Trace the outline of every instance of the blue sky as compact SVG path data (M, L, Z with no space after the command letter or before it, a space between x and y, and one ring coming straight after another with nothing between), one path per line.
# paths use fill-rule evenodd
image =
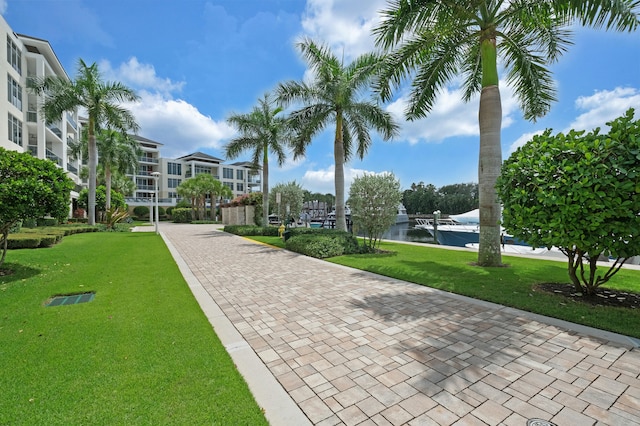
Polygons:
M352 0L119 0L101 1L79 0L0 0L0 11L15 32L48 40L68 73L73 79L79 57L89 63L98 62L106 80L118 80L135 89L143 100L131 107L141 127L140 135L163 143L162 156L175 157L199 150L224 159L222 147L235 133L225 122L231 112L248 113L261 96L282 81L303 79L306 67L294 47L294 42L304 35L329 45L337 52L344 52L345 62L374 48L370 31L379 21L378 11L385 6L385 0L356 1ZM621 33L576 29L573 47L551 68L558 88L558 99L547 116L535 123L525 121L508 86L501 82L503 109L502 151L505 159L517 144L525 143L536 132L551 128L556 132L573 128L590 130L620 115L630 107L635 107L640 117L640 33ZM405 93L401 90L385 108L397 115L402 129L399 137L392 142L383 142L375 133L373 146L363 161L353 160L344 167L347 181L364 172L394 172L404 188L421 181L439 186L456 183L477 182L478 145L477 100L464 104L455 84L441 94L429 118L407 123L402 117ZM290 159L281 169L271 166L270 185L295 180L311 192L334 193L332 136L329 130L313 141L305 158L294 162Z

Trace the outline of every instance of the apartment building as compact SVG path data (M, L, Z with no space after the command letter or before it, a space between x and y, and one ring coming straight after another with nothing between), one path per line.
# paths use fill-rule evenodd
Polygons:
M52 161L65 170L70 178L77 184L71 195L75 205L82 183L79 177L80 161L69 158L69 142L77 140L80 134L77 111L66 112L55 122L46 124L39 110L43 98L27 91L27 80L33 78L43 78L49 76L69 78L48 41L25 35L14 33L2 16L0 16L0 37L6 41L6 50L2 49L0 55L0 75L8 81L6 85L0 83L0 146L6 149L30 153L35 157Z
M158 202L163 207L174 206L180 198L177 193L177 187L185 180L202 173L208 173L231 189L235 197L252 192L259 191L261 186L259 171L253 170L251 162L239 162L228 164L222 159L200 152L193 153L174 159L161 157L160 150L163 144L137 135L131 135L138 142L142 152L135 175L130 175L136 186L135 194L125 200L130 206L143 205L151 205L155 192L155 172L159 173L158 178Z

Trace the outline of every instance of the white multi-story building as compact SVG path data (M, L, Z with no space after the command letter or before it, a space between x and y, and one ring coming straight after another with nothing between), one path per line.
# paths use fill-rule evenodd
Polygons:
M160 148L164 144L136 135L131 135L138 142L142 152L135 175L130 175L136 185L135 195L126 199L127 203L131 206L150 204L155 194L155 183L154 172L159 173L158 182L158 201L163 207L174 206L180 198L177 193L177 187L185 180L202 173L208 173L231 189L235 197L259 190L261 185L258 171L252 168L252 162L239 162L227 164L222 159L200 152L193 153L174 159L160 157Z
M0 83L0 146L6 149L30 153L35 157L52 161L65 170L70 178L77 184L71 195L74 201L73 210L82 183L79 177L80 162L69 157L69 142L77 140L80 134L77 111L66 112L55 122L47 124L40 112L43 97L30 93L27 89L27 79L55 76L68 79L69 78L48 41L25 35L14 33L1 15L0 18L0 37L6 41L6 49L0 53L0 75L8 81L6 85Z

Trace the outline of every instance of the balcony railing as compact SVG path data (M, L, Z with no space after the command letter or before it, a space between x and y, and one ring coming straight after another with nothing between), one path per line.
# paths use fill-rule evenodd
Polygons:
M46 149L46 158L56 163L58 166L62 166L62 159L59 157L54 153L48 149Z
M144 162L156 164L159 162L157 158L147 157L146 157L143 156L138 158L139 162Z
M155 185L136 185L137 190L155 190Z
M77 175L78 173L78 168L69 163L67 163L67 171L68 171Z
M38 153L38 146L28 145L28 150L32 156L37 157Z
M36 123L37 121L37 112L35 111L27 111L27 122L31 122Z
M77 124L72 114L71 114L67 112L66 116L67 120L71 125L73 129L77 130Z
M59 122L55 122L53 123L47 124L47 127L55 134L60 138L62 138L62 132L60 129L60 124Z

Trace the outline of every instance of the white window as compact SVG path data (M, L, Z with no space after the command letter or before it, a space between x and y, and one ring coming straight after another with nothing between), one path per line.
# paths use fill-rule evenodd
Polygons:
M22 122L15 117L9 113L8 116L8 139L21 146L22 146Z
M8 101L12 104L17 108L22 111L22 87L9 75L7 75L8 79L7 81L8 85L7 87L8 91Z
M223 168L223 178L226 179L233 179L234 177L233 173L233 169L229 168Z
M244 171L242 170L236 170L236 180L244 180Z
M244 187L243 183L236 183L236 190L239 192L244 192Z
M168 178L168 188L177 188L180 184L182 179Z
M167 162L167 173L170 175L177 175L181 176L182 172L181 168L182 164L178 163Z
M16 71L21 75L22 75L21 71L22 63L21 53L18 47L7 34L7 60Z

